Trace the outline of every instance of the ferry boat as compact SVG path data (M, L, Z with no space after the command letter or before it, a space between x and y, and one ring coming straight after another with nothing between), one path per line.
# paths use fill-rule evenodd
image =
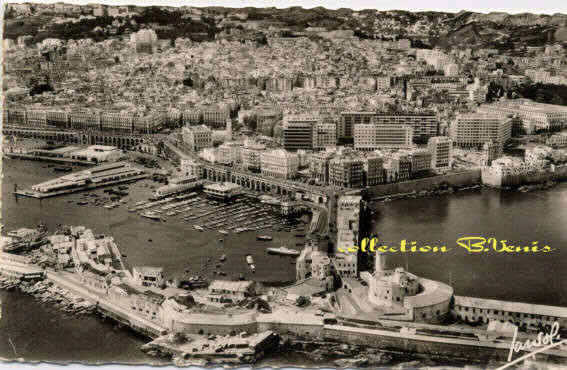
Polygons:
M259 235L258 237L257 235L257 240L266 241L271 241L273 238L271 236L267 235Z
M274 254L290 256L299 256L300 252L297 250L288 248L284 246L280 246L282 247L276 248L274 247L266 249L269 254Z
M204 228L202 226L198 225L194 225L194 227L195 229L200 231L204 231Z

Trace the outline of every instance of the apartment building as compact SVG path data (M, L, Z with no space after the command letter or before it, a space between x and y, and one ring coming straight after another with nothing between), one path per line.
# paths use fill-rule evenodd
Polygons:
M567 107L549 104L539 103L526 99L515 99L513 100L503 100L497 103L484 105L479 107L478 111L484 113L496 114L505 117L516 117L521 120L524 130L529 134L538 131L546 131L563 128L567 127Z
M241 155L242 167L245 169L255 171L260 171L261 162L260 157L264 154L266 149L265 145L247 142L240 150Z
M319 116L303 115L287 115L284 117L283 132L283 145L286 150L309 149L313 149L313 131L319 120Z
M337 130L337 139L353 139L354 135L354 126L357 124L370 124L372 118L377 114L374 112L349 112L345 111L340 113L341 118L338 125Z
M409 114L406 113L402 114L396 114L392 115L378 114L372 118L372 124L383 125L389 124L394 125L410 125L413 130L413 141L420 143L425 143L429 138L437 135L439 123L435 113L415 114Z
M381 148L408 148L412 146L413 130L411 126L407 125L383 124L357 124L354 128L354 147L356 150L367 151L372 151Z
M297 154L288 152L282 149L275 149L277 150L267 151L260 157L261 165L261 173L265 176L284 179L291 179L296 177L299 166L299 158Z
M209 128L204 125L197 125L199 126L182 127L182 135L183 141L191 150L196 151L212 146L212 132Z
M384 163L384 159L381 155L377 154L373 154L368 156L365 160L364 165L364 171L365 179L364 184L367 186L371 186L385 183L385 177L383 165Z
M484 143L491 140L502 148L511 137L512 127L512 119L496 114L468 113L470 114L458 114L455 120L450 127L450 135L455 145L464 148L481 148Z
M363 186L364 172L364 159L357 157L340 157L331 160L329 164L329 184L345 188L359 188Z
M315 153L310 157L309 164L309 172L311 177L315 179L321 184L329 184L329 165L331 160L334 156L336 152L333 150L326 150Z
M450 169L452 164L452 160L453 146L452 140L448 137L445 136L431 137L428 142L428 149L431 154L431 169L438 172L442 172Z
M324 149L330 147L335 147L337 143L337 138L336 134L337 126L335 123L316 123L313 128L313 149L317 150Z

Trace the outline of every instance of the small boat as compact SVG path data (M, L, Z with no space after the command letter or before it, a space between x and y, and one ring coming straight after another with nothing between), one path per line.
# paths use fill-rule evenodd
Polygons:
M222 262L224 262L226 259L226 255L224 254L218 259Z
M271 241L273 238L271 236L267 235L259 235L258 237L257 235L257 240L266 241Z
M86 201L80 201L75 204L79 205L86 205L89 203Z
M194 225L194 227L195 229L200 231L204 231L204 228L202 226L198 225Z
M229 232L225 230L221 230L223 229L219 230L219 233L226 235L230 233Z
M246 261L249 265L253 265L254 263L254 261L252 255L250 255L250 254L246 256Z
M252 264L251 263L250 268L253 274L254 272L255 274L255 269L256 269L254 264Z
M223 242L224 241L221 237L219 240L219 242Z
M290 256L299 256L300 252L297 250L288 248L284 246L282 246L278 248L267 248L267 252L271 254L285 255Z
M161 220L161 216L153 212L149 211L147 212L141 213L141 214L143 217L152 219L157 220Z

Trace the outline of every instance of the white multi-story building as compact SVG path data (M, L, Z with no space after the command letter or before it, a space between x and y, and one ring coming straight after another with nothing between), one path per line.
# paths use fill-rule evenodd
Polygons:
M191 150L196 151L212 146L212 132L207 126L202 125L195 126L183 127L182 132L183 141Z
M259 144L247 141L244 145L240 150L241 154L242 168L249 170L258 171L260 170L261 162L260 157L266 152L266 148L264 144Z
M452 154L453 150L452 146L452 141L449 137L443 136L439 136L430 138L428 145L428 149L431 154L431 168L435 171L440 172L445 171L450 169L452 164Z
M555 134L548 138L546 142L546 144L551 146L554 147L562 147L567 146L567 132L560 132L562 133Z
M282 149L275 149L277 150L267 151L260 157L261 165L261 173L265 176L286 179L291 179L295 177L297 173L299 165L299 159L297 154L288 152Z
M450 135L455 145L465 148L480 148L486 142L491 140L502 148L511 137L512 127L512 123L511 119L495 114L470 113L468 114L458 114L455 120L450 127Z
M433 112L426 112L428 113L407 114L409 113L391 114L378 114L372 118L372 123L378 125L411 125L413 132L413 141L426 143L429 138L437 135L439 122L436 116Z
M567 127L567 107L556 105L539 103L526 99L516 99L514 100L502 100L495 104L483 105L479 108L479 112L483 112L497 114L505 117L514 116L520 119L526 132L530 133L536 130L546 131L547 130Z
M206 161L212 163L216 163L220 162L219 157L219 153L218 148L212 147L206 147L208 148L204 148L199 152L199 156Z
M354 128L354 146L356 150L369 151L375 150L381 148L408 148L412 146L413 136L413 130L411 126L407 125L383 124L357 124Z
M241 162L241 144L237 142L226 142L218 147L218 162L221 163L230 165Z

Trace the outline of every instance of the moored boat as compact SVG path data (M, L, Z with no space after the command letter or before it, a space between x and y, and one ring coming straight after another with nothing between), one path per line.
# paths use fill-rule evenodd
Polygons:
M268 248L266 249L268 253L273 254L283 255L292 256L299 256L300 254L301 253L297 250L288 248L284 246L282 246L278 248L272 247L274 248Z
M257 235L257 240L266 241L271 241L273 238L271 236L267 235L259 235L258 237Z

